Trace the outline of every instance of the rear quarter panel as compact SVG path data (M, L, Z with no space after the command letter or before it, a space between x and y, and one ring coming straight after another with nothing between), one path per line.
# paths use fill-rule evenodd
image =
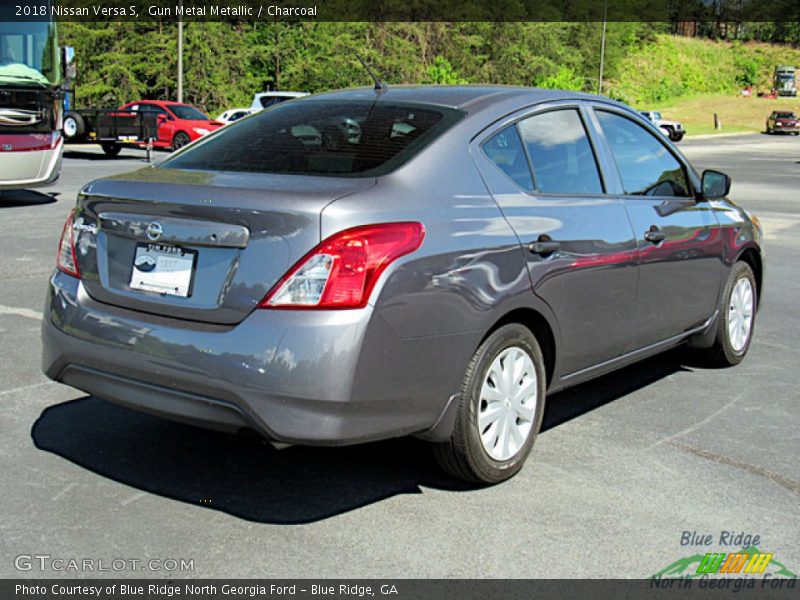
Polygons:
M386 399L390 396L419 404L419 410L443 409L448 398L458 392L469 360L494 323L509 311L527 305L532 298L530 281L518 239L487 190L469 154L467 146L473 130L468 121L460 123L395 172L378 179L376 187L332 203L322 212L322 239L340 230L371 223L417 221L424 224L426 234L422 246L414 253L398 260L382 275L371 299L375 312L367 332L353 389L354 398L362 395Z

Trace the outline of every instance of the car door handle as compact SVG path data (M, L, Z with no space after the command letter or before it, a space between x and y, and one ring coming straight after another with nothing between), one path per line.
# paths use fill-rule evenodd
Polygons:
M655 226L654 225L651 229L645 232L644 237L645 240L654 244L658 244L666 239L666 234Z
M555 252L560 248L560 242L549 240L551 241L540 241L534 242L529 245L529 251L534 254L542 255L546 255L551 254Z

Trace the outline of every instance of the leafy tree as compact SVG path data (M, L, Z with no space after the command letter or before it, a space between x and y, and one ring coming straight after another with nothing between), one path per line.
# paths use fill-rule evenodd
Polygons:
M447 59L441 56L436 56L433 63L427 69L426 77L421 83L440 84L445 85L464 84L469 82L460 76Z

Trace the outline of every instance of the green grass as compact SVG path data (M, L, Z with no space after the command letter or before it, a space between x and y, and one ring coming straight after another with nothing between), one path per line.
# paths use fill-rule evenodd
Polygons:
M754 97L747 98L728 94L720 95L703 95L656 103L642 107L646 109L659 110L665 119L681 121L687 131L687 136L705 134L764 131L767 117L774 110L792 110L800 113L800 99L790 98L769 99ZM716 111L723 125L721 131L715 131L713 115Z
M617 64L609 82L609 95L639 108L646 109L653 105L662 105L676 99L700 95L718 97L728 95L733 99L743 86L742 82L745 75L752 78L756 90L768 91L772 85L773 70L778 64L800 65L800 49L785 45L750 42L746 43L734 43L668 35L657 35L654 40L631 52Z

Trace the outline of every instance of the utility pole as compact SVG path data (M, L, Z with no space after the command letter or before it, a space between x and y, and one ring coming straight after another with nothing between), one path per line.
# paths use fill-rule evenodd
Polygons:
M604 0L604 4L602 30L601 44L600 63L599 71L598 90L598 95L602 94L604 63L607 19L607 0Z
M183 103L183 21L182 16L183 0L180 0L179 5L180 14L178 18L178 37L177 46L178 50L177 65L177 101Z

